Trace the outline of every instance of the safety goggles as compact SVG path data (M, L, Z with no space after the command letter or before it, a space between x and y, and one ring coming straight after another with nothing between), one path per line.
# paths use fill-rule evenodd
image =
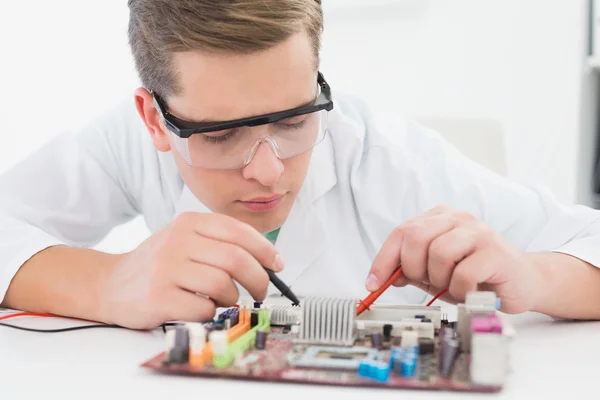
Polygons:
M317 96L311 103L292 109L253 117L221 122L193 122L181 120L168 112L166 104L157 93L153 93L154 103L167 129L171 132L177 150L190 166L209 169L238 169L247 166L262 143L267 143L279 159L287 159L308 151L323 140L326 134L328 113L333 107L330 88L320 72L317 81Z

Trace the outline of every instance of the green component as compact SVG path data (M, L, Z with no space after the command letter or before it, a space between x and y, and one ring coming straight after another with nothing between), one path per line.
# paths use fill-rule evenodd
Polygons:
M229 367L233 362L237 353L243 352L247 351L253 347L255 343L257 330L263 330L270 333L270 318L267 310L259 310L259 319L258 324L232 343L228 345L227 350L225 354L213 357L213 366L220 369Z

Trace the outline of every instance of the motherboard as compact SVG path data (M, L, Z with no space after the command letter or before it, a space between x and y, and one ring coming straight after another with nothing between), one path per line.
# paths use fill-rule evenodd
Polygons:
M458 304L458 320L449 322L439 307L403 305L376 305L357 316L357 299L313 297L303 299L299 307L271 299L219 310L213 321L205 323L180 323L166 331L166 350L141 365L159 372L202 377L329 385L410 389L485 392L497 392L502 389L509 372L509 331L497 311L499 303L494 292L474 292L468 294L464 304Z

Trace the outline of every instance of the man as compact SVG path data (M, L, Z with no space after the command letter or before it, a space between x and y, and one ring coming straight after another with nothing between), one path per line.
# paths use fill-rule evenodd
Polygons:
M274 292L263 267L276 271L300 295L361 296L380 287L401 263L404 274L386 294L386 300L416 303L448 287L447 301L462 301L469 290L494 290L502 301L502 312L517 313L533 310L557 317L588 319L600 318L600 213L585 207L565 207L544 193L512 183L465 159L434 133L396 117L373 116L364 103L333 91L318 68L322 21L321 2L314 0L130 0L130 44L143 86L135 92L135 104L126 104L76 133L60 137L0 177L0 209L3 213L0 260L0 292L3 306L95 320L135 328L152 328L167 320L201 321L213 316L216 306L233 305L242 291L259 300ZM105 254L90 249L114 227L141 213L154 234L128 254Z

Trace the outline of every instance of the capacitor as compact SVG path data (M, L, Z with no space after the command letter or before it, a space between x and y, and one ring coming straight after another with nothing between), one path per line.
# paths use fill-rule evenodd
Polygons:
M442 326L442 327L439 332L439 335L442 340L445 338L454 338L455 334L455 331L449 326Z
M440 376L447 377L451 376L458 353L459 345L458 340L449 338L444 338L441 343L440 348L440 357L439 361L440 371Z
M231 315L230 320L230 326L232 327L238 324L239 322L239 314L237 311Z
M254 302L254 309L260 309L262 304L262 302Z
M372 348L379 349L381 349L383 344L383 340L382 335L380 332L373 332L371 335L371 344Z
M173 346L169 352L168 359L170 363L180 364L184 364L188 362L189 358L189 334L188 329L184 326L177 326L174 331L175 331L175 335L174 342Z
M414 319L415 318L416 319L420 319L422 320L426 318L426 316L424 315L415 315Z
M390 371L390 367L387 363L380 361L368 360L364 360L359 363L358 370L358 376L369 378L383 383L388 381Z
M166 354L168 355L173 347L175 346L175 330L173 329L168 329L165 334Z
M430 354L434 352L435 345L433 340L429 338L419 338L418 343L419 341L419 354Z
M264 350L266 346L267 338L268 335L266 331L262 330L258 330L256 333L255 348L258 350Z
M393 327L393 325L389 324L385 324L383 327L383 338L385 341L389 341L391 339L391 335Z
M250 322L251 320L251 326L252 328L258 325L259 316L257 311L253 310L251 312L251 317Z
M417 361L417 357L415 357L411 355L406 355L406 356L402 358L401 365L401 373L403 377L407 378L411 378L415 376L416 367Z
M427 318L423 318L422 321L424 323L431 323L432 321L431 319Z

